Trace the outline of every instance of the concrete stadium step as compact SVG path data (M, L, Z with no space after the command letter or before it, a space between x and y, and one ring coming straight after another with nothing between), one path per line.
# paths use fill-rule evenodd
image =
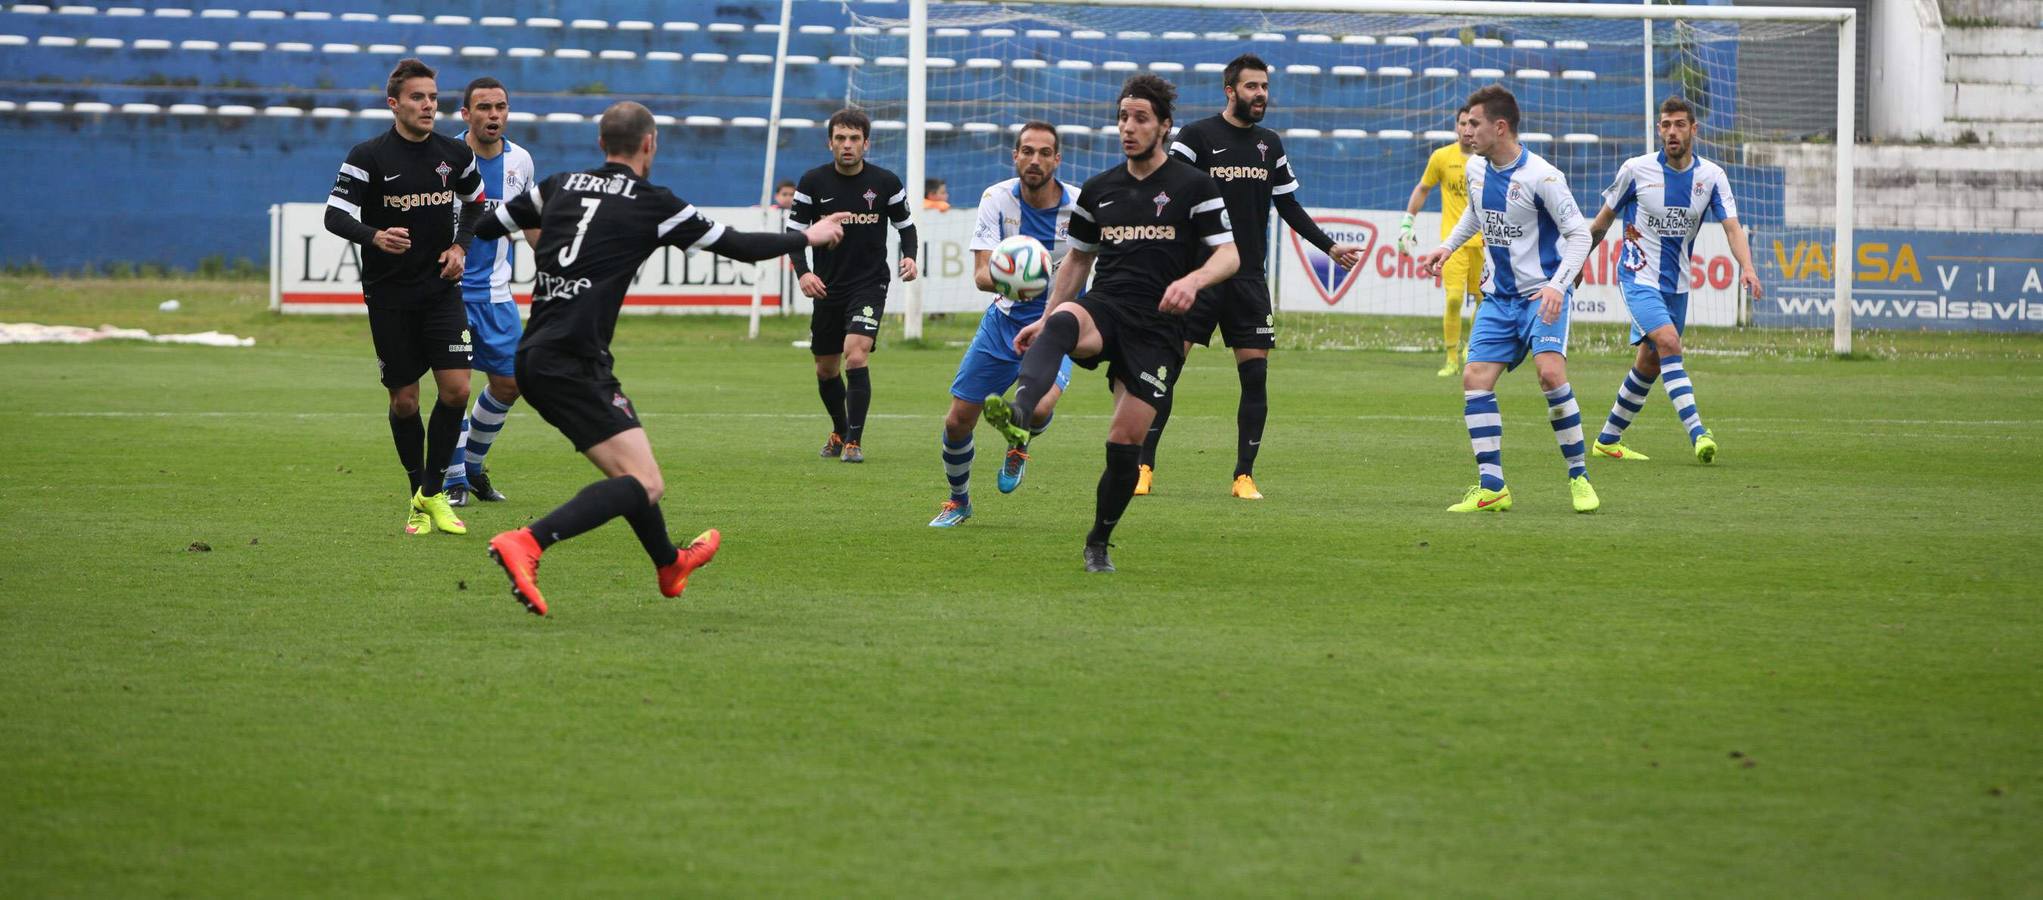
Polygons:
M1940 5L1945 21L1989 21L2001 24L2024 26L2035 26L2043 21L2043 0L1942 0Z
M1947 55L1984 55L2023 56L2043 53L2043 27L2032 25L2028 27L1969 27L1947 28L1945 34L1944 49Z
M2043 147L2043 121L2012 122L1953 118L1946 121L1947 138L1955 140L1969 133L1983 143L1997 147Z
M2043 54L2028 56L1988 55L1947 55L1945 77L1949 82L1987 84L2043 84ZM2043 32L2039 32L2038 39L2039 45L2043 45Z
M1947 85L1949 102L1948 113L1950 118L2002 122L2043 122L2043 84L1986 84L1961 82Z

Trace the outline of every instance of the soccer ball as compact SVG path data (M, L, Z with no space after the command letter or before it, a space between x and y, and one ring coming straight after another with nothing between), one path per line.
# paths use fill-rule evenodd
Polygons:
M1036 298L1049 288L1053 266L1049 252L1036 238L1025 235L1014 235L1003 240L990 252L989 267L995 291L1005 298L1016 301L1026 301Z

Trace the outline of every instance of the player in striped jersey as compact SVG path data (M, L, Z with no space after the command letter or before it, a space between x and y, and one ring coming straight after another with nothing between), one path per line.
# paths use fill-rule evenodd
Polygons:
M1017 176L988 187L980 199L970 249L974 256L974 283L981 291L993 292L990 253L1005 238L1018 234L1034 237L1059 261L1067 250L1070 219L1081 189L1056 179L1061 147L1054 125L1033 120L1021 126L1012 155ZM1046 298L1018 301L994 295L954 377L941 447L950 493L930 527L953 527L972 517L968 480L975 451L973 435L986 396L1004 393L1020 375L1022 355L1013 348L1014 336L1043 315ZM1001 493L1010 493L1019 486L1027 461L1027 443L1009 444L997 482ZM1065 357L1048 396L1052 404L1069 382L1071 362ZM1027 437L1039 436L1049 423L1048 417L1031 425Z
M1603 196L1604 205L1591 227L1592 241L1597 243L1620 216L1624 224L1619 280L1633 324L1630 341L1639 347L1634 365L1621 384L1613 408L1594 446L1597 456L1644 462L1648 458L1620 444L1623 432L1642 407L1655 378L1664 378L1665 388L1689 436L1696 459L1705 464L1713 461L1719 449L1713 435L1702 423L1684 362L1682 340L1691 286L1689 261L1695 238L1707 217L1720 220L1746 289L1755 299L1763 294L1724 168L1693 153L1697 126L1694 108L1687 100L1671 96L1661 103L1658 130L1664 150L1627 159Z
M1551 424L1568 467L1573 506L1578 513L1594 512L1601 503L1588 479L1579 408L1567 378L1565 367L1572 285L1591 247L1590 233L1563 175L1545 160L1519 145L1519 107L1510 91L1492 84L1469 96L1475 154L1466 165L1470 205L1442 245L1419 259L1425 274L1437 274L1452 252L1480 230L1486 247L1484 298L1472 327L1464 371L1465 419L1478 464L1479 480L1449 512L1507 511L1513 502L1501 466L1501 419L1493 387L1500 376L1531 354L1548 404Z
M519 395L513 360L522 331L518 310L509 287L514 261L514 248L509 237L471 241L461 288L475 351L474 367L485 373L488 384L476 394L445 477L451 506L466 506L470 498L500 502L505 496L495 489L487 473L484 460ZM468 83L459 113L469 126L461 138L473 150L490 213L508 197L519 195L536 182L532 158L526 150L502 135L509 113L508 91L499 80L485 76ZM522 232L528 246L537 246L537 230Z

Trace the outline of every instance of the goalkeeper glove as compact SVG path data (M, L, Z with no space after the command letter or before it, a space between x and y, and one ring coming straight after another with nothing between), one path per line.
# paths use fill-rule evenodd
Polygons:
M1399 228L1399 234L1396 240L1396 248L1401 255L1410 256L1416 244L1416 236L1413 231L1414 221L1414 216L1408 213L1403 216Z

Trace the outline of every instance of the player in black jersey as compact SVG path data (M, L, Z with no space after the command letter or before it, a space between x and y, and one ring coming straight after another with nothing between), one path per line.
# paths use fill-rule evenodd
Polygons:
M1224 201L1212 177L1166 152L1176 88L1159 76L1144 74L1127 79L1117 99L1119 133L1126 161L1084 182L1069 223L1067 255L1058 268L1042 317L1016 334L1015 345L1023 354L1019 388L1012 406L997 394L984 399L984 417L1014 444L1026 443L1030 424L1048 418L1057 398L1049 396L1064 356L1089 369L1105 362L1115 399L1106 448L1106 466L1097 487L1095 521L1085 540L1084 559L1088 572L1114 572L1108 553L1110 535L1133 496L1142 441L1158 409L1166 407L1184 357L1180 317L1191 307L1199 291L1228 278L1239 263ZM1096 258L1099 271L1083 297L1074 300L1093 271Z
M898 275L904 283L916 280L919 240L903 186L897 174L864 161L872 125L864 112L847 108L832 115L828 123L833 162L810 170L799 178L787 227L797 231L827 215L847 212L842 243L833 250L816 249L813 271L805 252L790 256L803 294L812 300L811 347L820 394L834 429L819 455L852 463L863 462L862 434L872 395L867 361L878 334L890 284L886 248L887 222L899 233Z
M843 237L842 215L829 216L801 232L739 233L711 220L671 192L644 180L658 148L654 117L644 106L625 100L605 110L598 126L606 163L589 171L555 174L503 204L478 228L478 236L491 240L522 229L539 228L533 308L513 364L522 396L608 477L584 488L575 498L525 528L500 533L490 540L490 553L510 576L514 596L535 614L546 615L547 606L536 585L536 566L545 548L622 516L628 521L655 566L662 594L679 596L691 571L709 562L720 546L720 533L710 528L681 550L671 543L659 505L665 485L636 410L613 374L609 347L624 297L644 261L663 245L705 250L743 263L765 260L812 246L831 246Z
M1312 219L1297 197L1298 182L1277 132L1258 124L1267 113L1270 95L1269 65L1253 54L1242 54L1223 69L1224 111L1181 128L1170 152L1208 173L1219 185L1234 226L1241 265L1232 278L1202 292L1185 318L1186 353L1192 343L1208 345L1217 324L1225 345L1233 350L1242 391L1237 412L1238 446L1231 494L1241 499L1262 500L1252 469L1262 440L1268 409L1266 382L1269 352L1275 347L1273 307L1265 270L1269 215L1273 200L1284 221L1300 236L1347 269L1361 264L1361 245L1335 243ZM1172 407L1162 406L1146 437L1136 495L1147 495L1151 491L1157 448Z
M361 246L363 292L382 381L389 393L389 420L398 455L412 486L406 533L466 533L465 524L455 515L443 490L445 470L457 445L469 397L472 342L459 285L469 241L483 208L483 183L471 150L463 141L433 132L438 103L435 71L417 59L404 59L394 69L385 87L394 122L392 130L352 147L335 180L325 214L326 230ZM430 369L434 372L438 394L429 429L420 423L418 379Z

